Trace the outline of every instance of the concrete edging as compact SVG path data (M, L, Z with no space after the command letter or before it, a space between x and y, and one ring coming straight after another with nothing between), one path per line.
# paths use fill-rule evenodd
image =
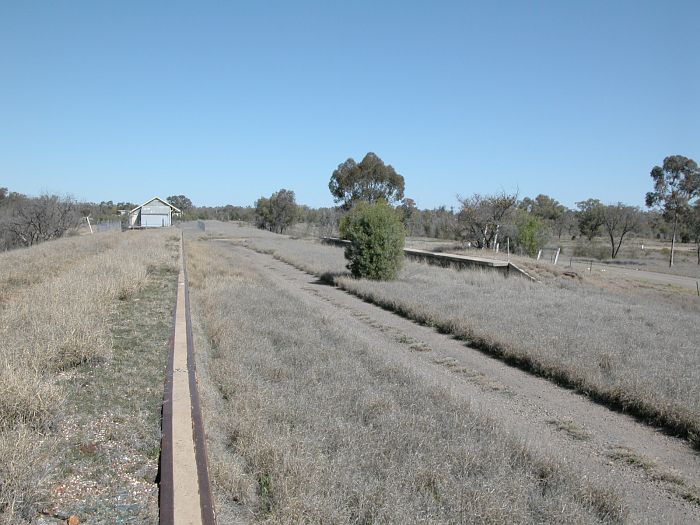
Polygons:
M184 244L184 238L181 233L180 264L176 304L173 316L173 332L170 343L170 353L166 374L162 415L162 434L159 481L160 525L183 524L214 525L216 521L208 471L205 436L197 381Z
M499 271L507 275L514 273L535 282L539 282L538 280L511 262L452 254L430 252L424 250L405 248L404 253L406 257L430 264L438 265L443 267L456 266L460 268L475 267L487 268ZM348 245L349 241L343 239L331 237L321 237L321 243L342 247Z

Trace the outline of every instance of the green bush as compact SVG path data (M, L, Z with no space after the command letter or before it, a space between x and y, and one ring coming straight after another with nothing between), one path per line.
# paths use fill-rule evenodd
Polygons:
M549 239L549 233L548 229L542 220L536 216L529 214L523 214L518 220L518 242L530 257L535 257L539 250L543 249Z
M402 223L399 213L383 200L372 204L364 202L358 204L341 220L340 231L342 237L350 241L345 250L345 257L349 261L347 267L355 277L362 277L375 280L391 280L395 279L402 265L404 256L403 251L405 239L405 229Z

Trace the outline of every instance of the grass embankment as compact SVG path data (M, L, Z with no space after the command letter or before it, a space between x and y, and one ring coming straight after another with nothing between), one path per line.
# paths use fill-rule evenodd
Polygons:
M110 233L49 242L36 247L0 255L0 268L9 270L0 277L2 296L0 303L0 359L3 365L0 369L0 523L21 523L35 520L38 512L59 516L74 514L105 523L114 522L119 509L105 508L98 501L111 493L113 503L133 504L129 497L134 488L124 470L143 471L143 477L152 477L157 456L162 376L167 356L168 330L155 331L147 336L155 345L142 351L152 351L160 357L127 355L139 350L137 307L160 318L169 327L174 299L177 247L176 232L152 232ZM157 490L138 500L157 504ZM129 515L141 516L138 506L129 508ZM151 391L140 381L147 376ZM131 462L128 469L121 468L126 460Z
M540 285L522 279L506 278L495 272L461 271L408 262L396 282L377 282L349 278L342 249L309 242L286 239L255 238L251 235L250 246L333 282L356 295L415 320L464 339L471 345L566 386L575 388L602 402L636 415L689 439L696 447L700 445L700 345L697 323L700 306L692 302L674 303L628 294L614 293L564 278Z
M521 523L564 522L592 523L621 521L624 515L616 495L566 469L555 460L534 455L522 442L508 435L497 423L442 387L402 367L396 357L402 354L399 344L375 339L363 332L345 312L331 309L305 294L286 291L241 256L216 243L194 242L187 244L194 317L205 327L197 340L200 383L203 392L211 468L220 521L230 523L247 508L247 517L264 523Z

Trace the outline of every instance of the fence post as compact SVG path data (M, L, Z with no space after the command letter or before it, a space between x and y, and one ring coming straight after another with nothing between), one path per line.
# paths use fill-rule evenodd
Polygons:
M542 250L540 249L537 256L537 261L539 261L542 253Z
M554 259L554 265L557 265L558 259L560 252L560 248L558 248Z

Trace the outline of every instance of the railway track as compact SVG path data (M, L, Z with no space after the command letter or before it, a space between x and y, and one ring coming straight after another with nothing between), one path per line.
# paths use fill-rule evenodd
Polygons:
M216 521L208 471L205 436L198 390L191 317L184 240L181 233L180 254L180 266L176 306L174 314L170 356L166 373L162 417L162 432L159 485L160 525L180 525L189 524L214 525Z

